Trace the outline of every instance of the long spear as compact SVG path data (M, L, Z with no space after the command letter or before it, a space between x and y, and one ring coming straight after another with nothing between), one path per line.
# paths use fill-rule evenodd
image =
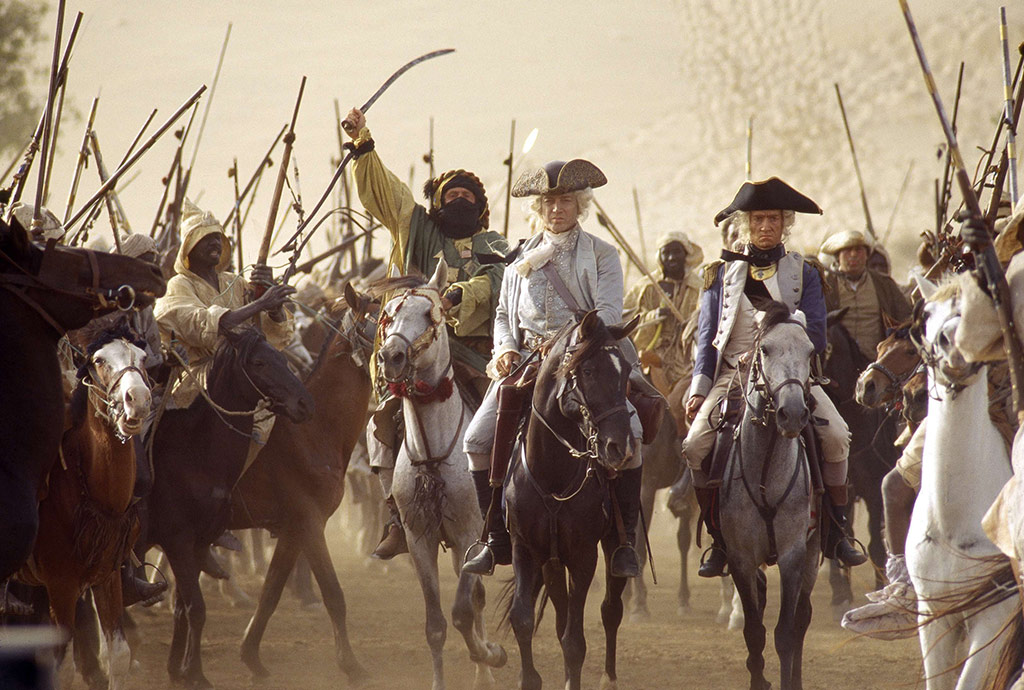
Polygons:
M183 104L171 116L130 159L124 162L83 206L68 222L68 226L73 226L86 212L97 201L108 191L115 186L119 178L141 158L152 146L178 119L183 113L195 103L205 91L207 87L203 85Z
M187 186L187 180L189 180L198 154L199 147L217 87L226 51L232 28L232 24L229 22L223 42L214 76L205 102L203 114L197 134L192 154L185 178Z
M891 213L884 233L879 243L884 246L893 229L895 218L911 176L914 166L914 161L911 160L904 177Z
M951 167L951 159L947 148L945 159L941 193L939 201L939 220L935 230L937 234L942 232L947 220L947 210L952 191L951 186L952 181L950 177ZM958 75L951 126L955 133L957 130L957 122L965 63L961 61Z
M239 213L234 213L234 229L237 261L236 262L237 272L241 272L243 265L242 239L241 228L241 218ZM238 165L237 156L233 160L233 165L227 174L232 178L235 203L234 202L233 211L239 208L241 200L238 179Z
M865 216L867 229L871 238L874 240L876 236L870 214L863 181L846 113L838 83L834 85L849 145L860 190L861 201Z
M1009 365L1009 370L1014 408L1019 421L1024 411L1021 386L1024 375L1024 354L1016 333L1010 308L1011 300L1009 288L995 252L989 233L989 240L983 245L979 243L971 247L980 274L987 284L999 321ZM926 86L930 94L945 135L956 170L955 174L967 209L971 217L985 221L980 206L964 164L955 134L947 117L913 19L906 0L899 0L923 74Z
M76 167L63 218L63 225L67 228L67 222L70 216L75 198L77 194L78 187L81 177L82 171L87 164L89 153L89 135L93 126L97 110L99 97L97 96L93 101L84 135L79 151Z
M272 165L271 154L287 131L288 125L284 124L281 129L254 172L250 177L239 197L238 202L244 201L252 190L254 194L254 187L262 176L264 169ZM227 215L224 222L226 225L232 221L235 214L240 212L239 206L235 204Z
M198 110L198 104L195 105L187 123L181 130L175 132L175 136L179 138L169 171L163 179L164 185L164 190L162 194L150 233L151 238L156 236L169 194L171 186L174 182L176 173L180 173L182 154L184 146Z
M118 254L122 253L120 238L118 212L120 209L121 214L120 224L126 226L123 220L123 210L121 210L119 202L116 202L114 190L111 189L104 198L109 217L114 238L115 249ZM106 183L109 178L109 176L103 163L97 136L95 130L90 131L90 141L97 168L101 183ZM115 201L117 206L115 209Z
M508 158L503 162L507 167L506 196L505 203L505 211L503 232L503 236L507 238L508 234L510 213L510 195L512 182L513 160L515 141L515 118L511 122L509 153Z
M745 170L746 180L752 180L752 151L753 129L753 121L754 117L752 114L748 119L746 133L746 155Z
M1016 123L1014 116L1014 108L1012 86L1010 72L1010 62L1007 35L1007 27L1006 10L1005 6L1000 8L1000 34L1003 62L1004 98L1004 104L1007 132L1006 146L1008 157L1008 171L1011 202L1014 208L1019 198L1016 164L1016 151L1015 147Z
M66 67L62 74L58 88L58 99L52 127L53 128L44 175L42 201L43 205L48 205L50 183L61 121L66 91L68 70Z

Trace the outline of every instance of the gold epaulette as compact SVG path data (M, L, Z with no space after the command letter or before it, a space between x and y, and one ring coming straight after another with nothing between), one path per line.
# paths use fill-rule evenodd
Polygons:
M723 260L719 259L706 264L703 269L703 290L709 290L717 278L720 266L724 264Z

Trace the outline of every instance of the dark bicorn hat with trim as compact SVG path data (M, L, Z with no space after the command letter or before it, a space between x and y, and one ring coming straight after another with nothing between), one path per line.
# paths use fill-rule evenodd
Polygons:
M779 210L789 210L802 213L815 214L823 214L822 209L812 200L777 177L773 177L757 182L745 182L739 189L730 205L717 214L714 221L716 226L736 211Z
M603 186L608 180L598 167L584 159L573 159L568 162L560 161L549 162L542 168L524 172L512 188L511 195L516 198L554 193L565 193Z

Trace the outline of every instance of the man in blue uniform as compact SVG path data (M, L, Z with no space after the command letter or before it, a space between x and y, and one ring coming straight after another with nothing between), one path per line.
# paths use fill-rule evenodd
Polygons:
M744 183L731 204L716 216L716 223L729 218L738 229L742 252L723 251L722 259L706 266L700 308L695 366L686 412L693 423L683 444L683 453L692 472L696 492L703 514L710 515L716 489L708 486L706 458L711 454L716 436L710 417L737 379L739 365L749 357L760 319L768 301L782 301L792 312L801 311L805 317L808 335L819 355L826 347L826 309L819 270L796 252L787 252L783 243L793 225L796 213L822 213L816 203L774 176L766 181ZM844 527L847 498L847 460L850 437L848 427L820 386L810 388L816 405L814 414L828 422L815 428L821 444L823 459L822 476L839 527ZM851 546L840 530L831 529L834 539L824 546L825 553L849 566L863 563L867 558ZM706 577L722 576L726 562L725 546L717 529L709 528L714 544L706 561L700 566L699 575Z

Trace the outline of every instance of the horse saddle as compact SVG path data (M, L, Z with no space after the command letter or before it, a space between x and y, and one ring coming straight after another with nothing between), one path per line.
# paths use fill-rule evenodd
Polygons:
M718 403L718 422L711 423L716 430L716 440L710 454L703 462L708 479L708 488L716 488L721 486L725 470L734 442L743 411L744 400L741 386L737 380Z

